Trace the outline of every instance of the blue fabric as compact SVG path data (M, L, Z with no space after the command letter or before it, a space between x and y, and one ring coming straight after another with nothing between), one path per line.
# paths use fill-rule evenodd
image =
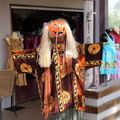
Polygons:
M113 37L113 41L109 36L105 31L105 33L107 36L108 44L104 44L103 47L102 63L102 65L100 67L100 74L107 74L105 75L112 74L116 74L117 72L117 66L116 59L117 59L116 55L116 51L114 39Z

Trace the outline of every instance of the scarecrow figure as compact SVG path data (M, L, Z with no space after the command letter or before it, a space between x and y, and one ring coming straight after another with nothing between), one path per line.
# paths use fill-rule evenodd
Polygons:
M42 38L40 46L36 49L27 50L21 51L14 50L12 52L15 65L18 72L21 73L23 72L33 74L38 73L36 74L36 78L38 85L38 89L40 94L40 98L42 111L46 118L51 114L53 114L65 111L67 109L73 108L80 111L85 111L85 96L84 87L85 73L87 69L93 67L101 65L102 53L102 44L79 44L75 41L70 28L69 25L66 20L62 19L57 19L51 21L44 25L43 30Z

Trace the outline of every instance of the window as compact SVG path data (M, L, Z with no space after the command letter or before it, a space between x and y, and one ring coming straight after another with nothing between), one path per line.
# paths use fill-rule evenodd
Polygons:
M120 28L120 0L108 0L108 24L109 28L116 26L119 26Z

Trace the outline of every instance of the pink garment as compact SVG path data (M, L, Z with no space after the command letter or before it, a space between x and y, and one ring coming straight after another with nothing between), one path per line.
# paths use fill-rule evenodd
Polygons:
M40 45L41 41L41 35L37 34L39 35L30 34L29 36L25 37L24 41L24 45L26 49L29 49L36 48Z
M118 35L113 29L111 33L112 34L114 38L115 44L120 44L120 35Z
M41 35L37 35L34 40L34 47L32 48L36 48L40 45L41 41Z
M116 79L120 78L120 51L117 50L117 54L116 52L117 56L117 74L115 74L111 75L111 79L114 80L112 79Z

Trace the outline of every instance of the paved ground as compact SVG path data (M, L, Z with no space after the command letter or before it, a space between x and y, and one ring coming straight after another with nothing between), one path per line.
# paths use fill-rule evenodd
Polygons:
M2 113L2 120L44 120L44 119L41 114L40 111L40 105L39 100L35 101L32 101L26 102L22 104L18 105L26 108L18 111L17 112L17 116L19 117L15 117L14 113L12 112L6 111L5 109Z
M29 101L19 105L20 106L24 107L24 109L17 111L17 116L19 117L15 117L15 116L13 112L8 112L10 111L3 110L2 115L2 120L44 120L44 119L40 112L40 105L39 100L34 100L36 101ZM117 116L119 117L115 120L120 120L120 116ZM62 120L64 119L60 119L60 116L59 119L56 120ZM50 119L47 120L54 120L52 119L48 118ZM55 120L57 119L54 119Z

